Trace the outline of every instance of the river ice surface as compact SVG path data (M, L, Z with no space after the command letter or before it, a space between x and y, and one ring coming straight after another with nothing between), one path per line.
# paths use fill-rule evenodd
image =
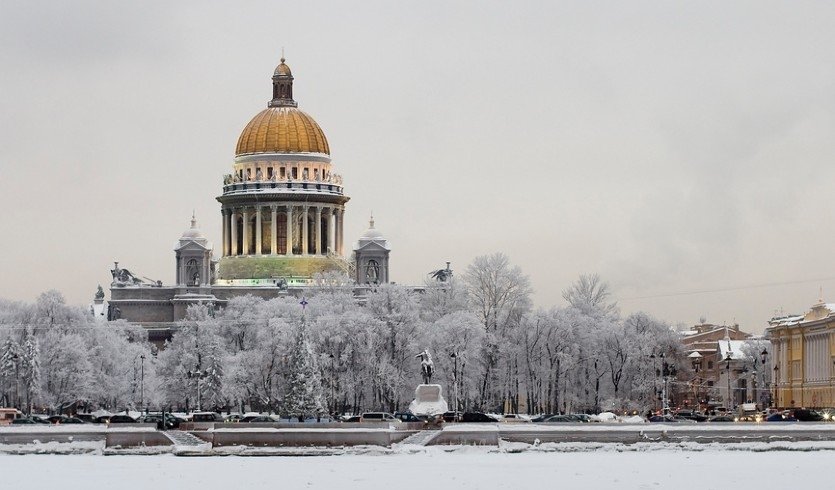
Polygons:
M0 455L0 479L3 488L18 490L56 488L64 490L83 489L153 490L162 489L192 490L227 489L381 489L389 490L490 489L683 489L728 488L733 490L795 487L800 480L805 488L830 488L834 450L748 451L713 449L695 451L672 448L643 451L598 450L563 452L507 452L466 447L455 449L436 449L415 453L365 454L301 457L246 457L233 455L222 457L180 457L169 454L150 456L54 455Z

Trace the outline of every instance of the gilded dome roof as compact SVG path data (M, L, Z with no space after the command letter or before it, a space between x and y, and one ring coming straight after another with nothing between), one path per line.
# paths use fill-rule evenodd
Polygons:
M329 146L323 131L313 118L304 112L294 107L282 106L280 107L269 107L256 115L243 130L239 138L236 149L236 155L259 153L317 153L330 154Z
M285 60L282 56L280 63L276 68L274 72L274 75L281 75L292 76L291 71L289 67L285 62Z

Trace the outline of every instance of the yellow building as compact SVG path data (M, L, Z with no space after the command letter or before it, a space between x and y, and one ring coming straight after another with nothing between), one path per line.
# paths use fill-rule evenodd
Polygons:
M778 407L797 407L812 408L835 407L835 337L835 304L828 304L821 300L804 315L786 316L772 319L766 331L767 338L771 341L773 349L773 367L772 386Z

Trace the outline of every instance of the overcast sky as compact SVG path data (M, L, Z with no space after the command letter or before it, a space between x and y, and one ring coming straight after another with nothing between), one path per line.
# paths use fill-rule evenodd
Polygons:
M458 274L478 255L503 251L530 276L538 306L562 305L561 291L582 273L596 272L609 281L624 314L641 309L670 322L739 322L746 330L760 331L775 311L803 312L822 295L835 303L833 182L835 145L835 4L828 2L590 2L201 2L32 1L2 0L0 8L0 297L32 301L41 291L57 287L72 303L88 303L100 282L107 289L113 259L137 274L170 283L174 277L173 244L188 224L193 208L203 229L219 250L221 176L230 171L240 130L271 98L271 75L284 47L295 78L295 99L324 129L347 192L346 246L363 232L373 209L377 226L392 243L391 279L416 285L448 259Z

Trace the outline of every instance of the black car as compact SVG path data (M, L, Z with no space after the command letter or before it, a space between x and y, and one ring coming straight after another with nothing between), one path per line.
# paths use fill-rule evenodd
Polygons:
M266 423L274 423L277 421L270 416L262 415L255 416L248 416L244 417L239 421L242 423L259 423L257 422Z
M137 423L137 420L132 417L128 415L121 414L119 415L112 415L109 419L108 423L110 424L133 423Z
M400 420L403 422L422 422L419 418L410 412L397 412L393 414L395 418Z
M708 419L708 422L735 422L735 418L733 416L729 415L717 415Z
M479 412L466 412L462 414L460 421L467 423L494 423L498 422L498 419L486 414Z
M533 417L530 422L536 423L543 422L547 419L558 414L544 414Z
M54 415L47 418L48 421L53 424L84 424L85 422L79 418L62 415Z
M802 409L795 409L794 412L794 416L798 421L805 422L819 422L824 420L824 418L821 414L817 412L812 410Z
M164 423L162 414L156 413L158 414L147 414L140 417L138 421L141 423L152 423L156 424L158 430L166 430L177 429L182 421L182 419L166 413Z
M686 419L693 420L697 422L704 422L708 420L708 417L699 412L690 410L680 410L674 414L676 417Z
M444 422L453 422L460 421L462 416L461 412L450 411L446 411L442 416Z
M583 421L578 418L574 417L570 415L553 415L543 420L542 422L547 423L582 423Z
M37 422L30 418L26 417L22 417L14 419L11 422L12 425L37 425L41 423Z

